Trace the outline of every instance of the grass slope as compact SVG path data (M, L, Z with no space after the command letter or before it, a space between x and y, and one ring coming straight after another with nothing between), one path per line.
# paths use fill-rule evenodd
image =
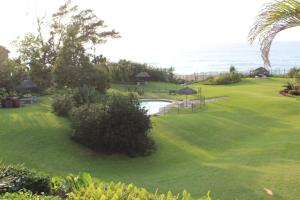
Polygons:
M245 80L239 84L227 86L214 86L192 85L196 88L201 87L206 97L219 96L229 96L230 99L211 103L201 112L186 114L169 114L158 117L153 117L154 126L153 135L158 145L158 150L153 156L132 159L120 156L113 156L95 155L91 152L72 142L69 138L71 131L68 121L53 114L50 108L48 99L44 99L41 104L13 110L0 109L0 144L1 160L5 163L24 163L28 166L53 174L60 175L85 171L106 180L122 181L127 183L132 182L153 191L157 188L161 191L171 190L177 192L185 188L195 196L201 196L211 189L214 198L223 200L240 199L244 200L263 199L269 199L262 189L266 188L271 189L274 193L273 199L297 199L300 195L298 187L300 183L300 129L299 122L300 102L292 98L278 96L278 91L286 79L270 79L266 80ZM155 94L157 98L161 98L160 94ZM154 94L147 92L149 96Z

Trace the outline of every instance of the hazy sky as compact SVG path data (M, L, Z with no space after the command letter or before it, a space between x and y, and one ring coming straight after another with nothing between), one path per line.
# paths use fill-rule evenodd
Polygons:
M258 12L264 3L272 1L270 0L217 0L213 1L207 0L74 0L73 2L77 4L82 8L93 8L98 15L110 27L120 32L122 38L112 41L100 48L99 51L113 59L122 58L134 59L144 54L164 54L181 49L192 48L196 48L214 43L246 43L248 32ZM10 43L17 37L34 30L35 18L38 16L49 15L55 11L65 0L0 0L0 22L1 26L0 39L0 44L6 46L13 52L14 50ZM277 40L300 40L300 30L296 29L292 31L287 31L279 36Z

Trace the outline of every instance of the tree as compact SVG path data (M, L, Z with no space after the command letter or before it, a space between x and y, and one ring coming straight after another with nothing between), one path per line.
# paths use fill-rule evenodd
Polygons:
M77 48L76 52L72 52L74 59L77 53L82 54L78 56L84 59L79 62L90 62L86 60L86 56L81 56L87 51L92 50L94 59L96 59L95 49L97 45L101 44L106 42L108 38L116 38L120 37L118 32L114 30L109 30L102 20L97 17L93 10L87 9L81 10L69 0L63 5L59 7L58 11L53 14L50 22L47 22L45 18L37 18L37 28L36 33L29 33L21 40L16 42L17 48L23 62L29 65L31 78L41 89L45 89L51 85L51 72L54 66L61 62L69 66L74 65L75 62L65 63L72 60L68 59L62 60L62 58L57 58L68 52L71 53L71 50L67 50L64 46L66 44L70 46L70 33L72 32L72 40L77 44L73 43ZM71 77L75 73L74 71L63 71L64 75ZM75 80L79 76L75 76L73 82L79 80ZM78 70L76 73L80 73ZM84 50L83 54L81 52ZM63 69L67 70L68 68Z
M85 72L91 70L92 66L88 56L85 55L85 50L80 41L76 38L77 33L74 27L70 27L66 36L63 42L63 45L59 53L55 63L54 72L54 79L56 84L61 87L67 86L72 88L77 87L83 86L85 83L84 79L88 77L85 76Z
M232 73L235 73L236 71L235 66L233 65L231 65L229 70L231 74Z
M52 54L50 49L50 44L44 42L40 36L37 36L29 32L21 41L18 41L14 44L17 46L17 50L20 55L21 62L22 62L29 66L29 71L30 79L37 84L38 87L41 91L51 86L52 75L51 72L53 64L53 59L50 55Z
M269 67L271 66L269 58L269 54L272 43L277 34L282 31L290 28L295 27L300 25L300 2L296 0L284 0L280 1L275 1L274 3L266 4L259 14L253 26L250 31L249 36L249 40L251 44L259 37L259 41L263 60L265 65Z
M70 27L63 43L63 46L60 51L57 58L54 69L54 79L56 84L60 87L64 87L66 86L71 88L82 87L85 85L96 88L98 91L103 92L110 86L110 79L108 74L104 66L106 64L94 64L90 62L88 55L86 55L85 50L82 44L78 38L78 30L75 25L75 27Z
M4 63L0 65L0 88L4 88L9 91L12 90L14 90L17 85L22 81L28 79L28 70L25 65L20 64L17 60L7 59Z
M0 46L0 65L5 61L8 59L8 53L9 51L4 47Z

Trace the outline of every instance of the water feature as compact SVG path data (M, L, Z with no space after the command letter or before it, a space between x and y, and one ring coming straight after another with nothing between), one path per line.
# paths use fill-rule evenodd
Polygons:
M148 114L151 115L159 113L160 109L161 109L168 105L172 103L173 102L168 101L158 100L141 100L141 102L140 102L142 107L144 107L147 111L148 109Z

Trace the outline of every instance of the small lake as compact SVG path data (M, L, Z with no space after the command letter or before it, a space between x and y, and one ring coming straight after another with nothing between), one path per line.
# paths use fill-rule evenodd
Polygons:
M147 111L148 109L148 114L151 115L159 113L160 109L166 106L171 104L171 102L158 100L142 100L140 101L141 107L144 107Z

